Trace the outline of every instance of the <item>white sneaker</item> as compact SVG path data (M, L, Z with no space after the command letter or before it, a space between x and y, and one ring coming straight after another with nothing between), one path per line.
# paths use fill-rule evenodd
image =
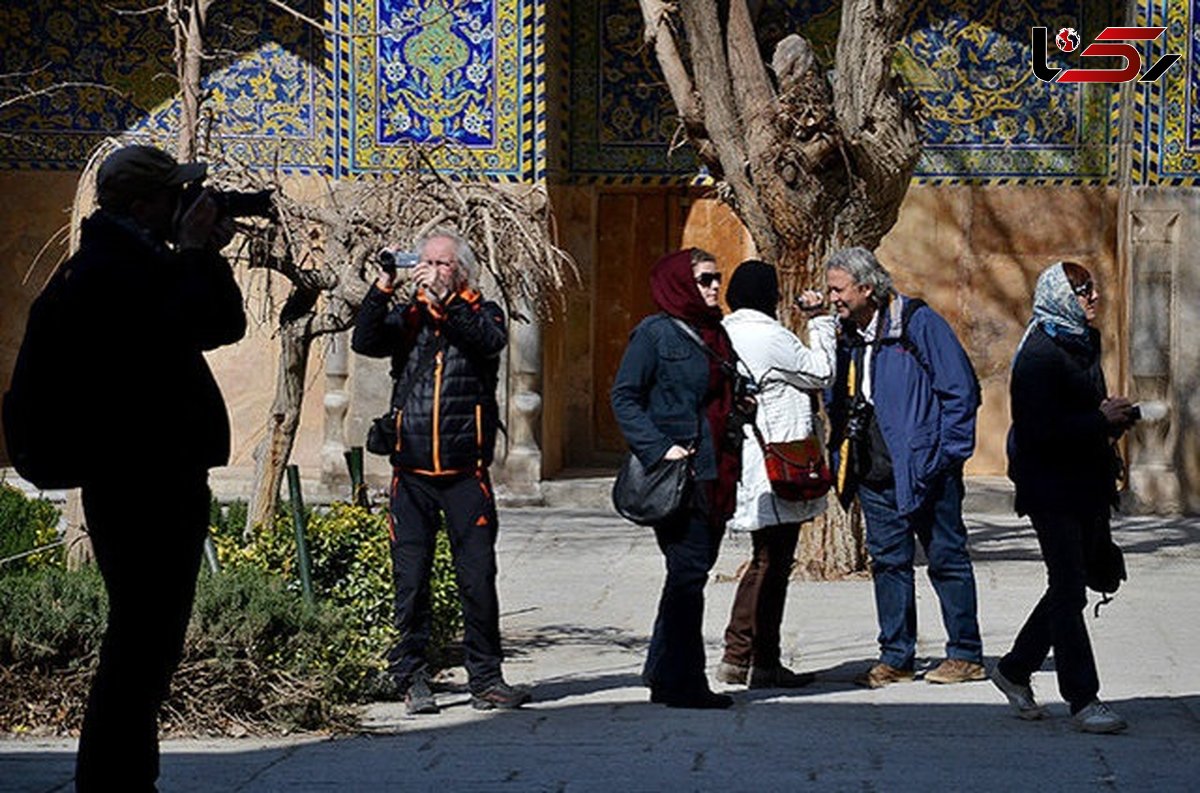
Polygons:
M1095 699L1071 718L1076 728L1083 732L1101 734L1110 734L1120 732L1128 727L1128 723L1107 705L1099 700Z
M1006 697L1011 705L1015 710L1018 717L1024 720L1038 720L1045 716L1045 708L1036 702L1032 689L1030 684L1021 685L1010 680L1001 673L997 664L993 669L990 675L991 681Z

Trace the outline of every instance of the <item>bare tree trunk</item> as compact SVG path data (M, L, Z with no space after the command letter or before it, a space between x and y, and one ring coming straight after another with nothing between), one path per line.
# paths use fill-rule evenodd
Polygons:
M74 571L94 563L95 557L90 538L86 531L84 514L82 509L81 490L73 489L68 494L64 510L64 516L66 523L65 539L66 547L66 564L68 569Z
M249 500L245 537L249 541L255 529L271 520L276 510L280 486L290 457L299 423L305 387L309 354L312 342L311 314L300 319L282 324L280 332L281 350L276 385L276 393L265 434L253 453L255 461L254 489Z
M199 132L199 114L202 97L201 86L204 51L204 35L207 12L212 0L170 0L167 7L168 17L173 26L175 34L175 57L180 94L180 114L177 159L182 162L193 161L196 155Z
M894 224L921 149L913 109L905 104L891 62L910 5L896 0L844 0L832 85L815 57L810 44L798 35L787 36L777 47L768 72L755 37L755 13L761 4L738 0L688 0L682 3L640 0L647 32L684 125L683 129L717 182L716 193L731 205L752 236L760 257L778 265L782 299L787 303L804 289L821 286L821 265L829 253L848 244L874 248ZM866 558L860 513L835 507L805 530L800 548L801 568L809 577L838 577L864 568Z

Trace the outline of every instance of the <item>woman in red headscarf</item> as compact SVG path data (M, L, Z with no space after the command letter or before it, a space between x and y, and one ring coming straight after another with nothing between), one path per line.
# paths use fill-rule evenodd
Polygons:
M663 256L651 270L651 293L661 312L642 321L633 332L610 393L613 411L631 450L647 469L661 460L693 455L694 486L689 506L654 528L668 569L642 679L651 688L651 701L686 708L727 708L733 703L731 697L711 692L706 676L702 629L704 584L717 555L724 527L736 507L736 488L741 466L741 426L729 422L734 399L730 369L734 359L730 341L722 326L718 298L720 278L713 255L694 247Z

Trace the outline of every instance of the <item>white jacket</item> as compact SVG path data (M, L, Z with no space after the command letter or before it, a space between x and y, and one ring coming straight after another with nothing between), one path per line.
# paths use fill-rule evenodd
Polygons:
M834 379L836 347L835 342L836 323L832 316L817 316L808 321L809 347L777 320L757 310L742 308L725 317L723 323L738 356L760 386L756 423L766 442L800 440L814 433L814 422L809 391L828 388ZM761 450L750 429L746 426L742 462L742 475L737 494L737 510L727 526L735 530L753 530L772 525L807 521L827 509L826 496L809 501L792 502L776 498L771 491Z

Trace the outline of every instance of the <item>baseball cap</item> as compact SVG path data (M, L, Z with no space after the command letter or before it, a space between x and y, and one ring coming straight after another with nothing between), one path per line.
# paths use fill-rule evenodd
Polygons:
M97 176L97 198L102 207L122 206L137 198L145 196L165 187L178 186L205 177L207 166L203 163L179 163L167 152L149 145L129 145L108 156L100 166Z

